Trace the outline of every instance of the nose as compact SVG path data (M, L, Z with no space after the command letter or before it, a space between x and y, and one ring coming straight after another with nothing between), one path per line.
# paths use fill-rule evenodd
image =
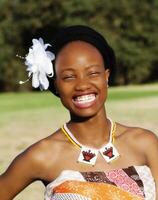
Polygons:
M88 79L84 77L79 77L81 78L78 78L76 82L75 89L77 91L85 91L91 88L91 85Z

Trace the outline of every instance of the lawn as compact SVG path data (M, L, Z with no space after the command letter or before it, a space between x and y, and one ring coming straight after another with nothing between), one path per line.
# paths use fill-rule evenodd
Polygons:
M68 112L63 107L58 99L48 92L36 92L32 93L4 93L0 94L0 149L1 147L0 155L0 173L6 168L13 158L31 144L55 131L59 127L66 121L69 119ZM114 120L128 125L144 127L153 131L157 134L158 120L158 84L122 87L110 87L108 99L105 105L107 110L107 115ZM17 200L35 200L33 199L43 200L44 187L38 182L31 185L15 198Z

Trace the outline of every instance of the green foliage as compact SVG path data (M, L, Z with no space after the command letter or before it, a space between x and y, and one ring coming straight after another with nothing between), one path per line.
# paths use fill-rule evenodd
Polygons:
M55 31L64 26L75 24L83 24L91 26L102 33L114 49L115 50L118 62L116 76L114 80L115 84L122 84L139 83L152 81L157 79L156 73L158 72L157 68L158 60L157 56L158 52L158 39L157 35L158 29L158 4L157 0L140 0L139 2L135 0L131 1L125 0L112 0L114 1L106 0L79 0L68 0L64 1L54 0L25 0L27 1L19 0L1 0L0 5L1 12L0 15L0 44L1 48L0 59L0 91L29 89L30 87L28 83L25 87L19 87L17 82L22 79L26 79L25 67L22 60L16 57L16 54L25 55L31 45L31 41L33 37L43 37L46 42L51 42L53 45L52 37Z

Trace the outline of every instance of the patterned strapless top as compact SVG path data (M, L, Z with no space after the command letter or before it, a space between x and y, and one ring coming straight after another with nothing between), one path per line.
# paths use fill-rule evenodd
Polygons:
M66 170L62 171L58 178L53 181L47 185L45 193L45 200L156 200L155 193L155 185L153 177L152 177L150 169L146 166L131 166L131 167L120 169L116 169L105 172L96 171L94 172L81 172L70 170Z

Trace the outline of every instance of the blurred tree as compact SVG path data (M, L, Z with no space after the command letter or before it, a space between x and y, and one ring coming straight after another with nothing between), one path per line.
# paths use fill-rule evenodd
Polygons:
M0 43L1 47L0 60L0 91L17 90L30 88L30 84L26 84L25 87L21 87L17 84L18 80L26 79L25 67L22 61L16 57L16 53L22 56L27 53L28 49L31 45L31 41L33 37L43 37L45 41L50 43L53 45L52 39L54 32L64 26L76 24L84 24L92 27L101 32L113 47L116 53L118 63L116 76L112 83L119 84L142 83L157 80L156 72L158 60L157 56L158 52L158 38L157 34L158 30L158 0L140 0L139 2L135 0L131 1L125 0L112 0L114 1L106 0L79 0L67 0L63 1L55 0L24 0L0 0Z

